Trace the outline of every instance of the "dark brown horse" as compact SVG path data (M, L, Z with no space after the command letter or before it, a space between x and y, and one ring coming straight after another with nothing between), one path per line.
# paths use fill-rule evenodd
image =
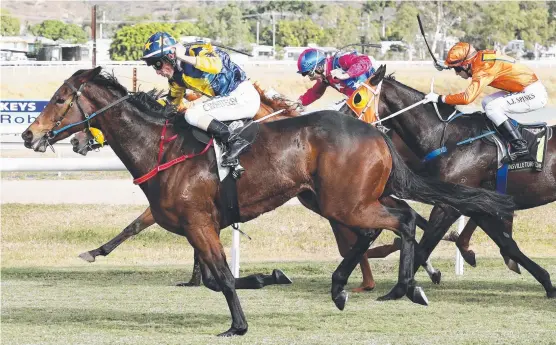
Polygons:
M79 257L88 262L94 262L97 256L107 256L122 243L155 223L149 207L141 215L111 240L97 248L80 254ZM264 120L268 122L302 115L294 105L295 103L282 96L275 95L271 98L255 83L254 85L261 97L261 106L253 120L260 120L269 115L281 111L280 113ZM360 264L363 280L359 287L351 289L354 292L370 291L375 288L375 284L368 258L383 258L400 249L401 242L397 240L391 245L383 245L369 249L363 256ZM255 274L247 277L236 278L236 288L255 289L274 284L288 284L292 281L279 270L274 270L272 275ZM341 255L345 257L357 238L352 231L334 222L330 222ZM74 151L86 156L89 151L100 148L99 144L95 142L93 135L88 129L75 134L71 141ZM420 162L395 133L391 137L396 148L401 154L405 162L415 171L419 166ZM198 257L195 254L192 275L189 281L176 284L180 286L199 286L201 282L201 275ZM423 266L435 284L440 283L441 273L432 266L431 262L428 260ZM385 196L381 201L385 206L409 208L406 202ZM416 225L422 229L426 229L427 221L418 215ZM454 242L458 237L452 233L445 239ZM344 111L351 112L350 108Z
M453 113L456 108L443 104L439 105L439 116L431 104L418 106L384 123L399 135L418 157L423 157L441 146L441 137L444 132L445 139L444 146L454 148L436 159L426 163L421 173L449 182L494 190L497 165L496 147L481 140L477 140L468 145L456 146L457 142L480 135L486 123L483 116L465 116L458 118L448 125L439 118ZM547 142L547 152L543 172L529 171L509 173L507 193L513 196L520 210L547 204L556 200L556 139L553 138ZM382 90L380 98L379 113L384 117L411 105L423 99L424 94L396 81L393 77L384 78L385 70L383 65L371 79L371 85L378 85L382 80ZM436 205L432 210L429 220L429 228L420 241L427 253L431 252L448 229L461 216L457 210ZM501 253L526 268L545 288L548 297L556 297L550 280L550 275L538 265L521 255L516 246L502 246ZM488 233L487 225L472 217L474 223L468 224L466 236L470 235L477 224ZM504 237L511 237L512 225L511 221L505 225Z
M514 206L510 198L492 192L421 178L410 171L393 148L391 141L376 129L358 120L328 110L303 116L262 124L252 149L240 158L246 172L238 182L238 196L240 208L240 221L245 222L277 207L298 195L310 209L328 219L348 227L358 235L357 241L332 276L331 298L339 309L344 308L347 297L344 287L351 273L377 234L373 229L389 229L401 233L402 241L398 282L383 299L396 299L407 295L413 302L426 303L426 298L414 280L414 254L415 212L383 206L378 200L386 194L425 202L447 204L489 225L490 233L503 245L504 237L500 231L502 218L510 218ZM111 76L100 74L101 68L76 72L59 88L43 111L22 135L26 147L42 153L50 145L82 129L89 123L102 130L114 151L135 179L143 176L157 166L160 136L166 122L164 109L153 99L144 94L128 96L127 90ZM223 291L233 319L231 327L223 336L246 334L248 327L235 288L234 278L228 266L219 237L219 230L229 225L225 220L225 206L219 196L219 183L214 152L209 150L207 154L196 156L158 174L140 185L148 200L154 220L166 230L184 235L199 254L204 285L216 291ZM174 125L168 128L168 135L178 134L178 139L167 145L162 162L168 162L183 155L201 152L206 147L194 138L191 127ZM184 121L179 115L175 120Z

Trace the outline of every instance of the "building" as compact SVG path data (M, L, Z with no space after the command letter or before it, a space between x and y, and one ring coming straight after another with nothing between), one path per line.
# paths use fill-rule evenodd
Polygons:
M0 60L6 61L21 60L26 60L30 57L36 57L40 48L44 46L55 45L55 41L44 37L26 36L0 36Z

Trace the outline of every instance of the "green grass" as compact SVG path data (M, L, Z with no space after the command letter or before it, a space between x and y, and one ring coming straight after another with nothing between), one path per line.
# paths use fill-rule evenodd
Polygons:
M396 262L392 260L380 261L374 265L378 285L374 292L351 295L343 312L336 309L329 296L331 271L336 267L336 262L304 262L243 264L242 275L258 272L269 272L276 267L283 269L294 281L294 285L266 287L260 290L238 291L250 328L246 336L232 339L218 339L214 335L227 329L231 323L224 297L205 288L177 288L174 283L188 278L190 267L101 267L95 266L63 268L52 267L30 268L6 268L2 270L2 343L10 344L276 344L554 344L556 337L556 301L547 300L542 289L529 274L517 275L504 268L501 260L482 260L478 269L468 269L463 277L453 276L453 261L441 260L436 263L444 272L442 285L433 286L422 272L417 275L431 303L429 307L418 306L405 299L389 302L377 302L375 298L387 292L395 280ZM540 259L539 263L556 272L556 259ZM347 287L354 287L360 278L357 272Z
M82 266L83 262L77 257L79 253L96 248L113 237L145 210L142 206L69 205L2 204L2 267ZM241 262L280 261L316 261L337 260L339 256L334 237L327 221L300 206L284 206L244 224L241 229L252 237L251 241L241 236ZM95 265L163 265L188 264L192 262L193 251L185 238L169 233L156 225L125 242L106 258L100 257ZM556 223L553 218L545 215L556 214L556 202L546 206L524 211L519 211L514 223L514 236L525 253L539 257L556 257ZM481 231L477 231L472 240L471 245L479 261L484 257L499 257L499 250ZM433 254L433 258L454 258L455 250L453 243L441 242ZM231 243L231 230L222 230L222 242L228 254ZM394 237L391 232L386 231L377 240L377 244L391 243ZM413 203L415 209L428 218L430 206Z
M2 204L2 261L1 282L2 344L309 344L556 344L556 301L546 299L542 288L526 271L520 276L506 269L495 246L480 230L472 239L472 248L477 252L478 268L466 266L463 278L454 276L454 244L443 242L433 253L434 265L444 272L441 286L432 286L425 273L419 272L417 277L432 304L427 308L415 305L406 299L389 303L376 302L376 298L385 293L393 286L397 273L397 256L370 261L377 284L376 291L360 295L351 294L345 311L339 312L330 299L330 277L340 258L328 222L299 206L285 206L251 221L242 227L254 240L241 239L241 276L281 268L295 281L292 286L267 288L254 291L240 291L239 296L251 328L245 338L219 339L213 336L230 326L229 313L223 295L204 288L178 288L173 285L190 277L193 252L186 240L154 226L123 244L107 257L90 264L77 258L77 254L97 247L114 236L145 209L140 206L75 205L32 205ZM554 278L556 271L556 223L551 215L556 214L556 203L530 210L520 211L515 219L514 234L523 251L548 270ZM231 231L223 230L221 240L228 254L231 241ZM357 268L348 285L349 289L358 286L362 277ZM427 215L430 207L419 204L412 204L422 215ZM394 237L386 231L377 244L389 243Z

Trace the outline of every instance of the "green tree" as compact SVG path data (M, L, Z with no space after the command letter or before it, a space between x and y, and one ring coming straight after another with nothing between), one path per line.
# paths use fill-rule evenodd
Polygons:
M73 43L83 43L87 41L87 35L83 29L79 26L75 24L66 24L61 21L57 20L46 20L41 23L31 27L30 30L34 35L41 36L55 40L62 40L67 41Z
M416 38L419 31L418 23L416 17L419 12L413 3L409 2L403 2L397 10L395 20L389 28L391 37L404 41L408 47L409 59L412 60L415 49Z
M208 34L207 33L205 29L193 23L189 22L178 22L180 23L176 23L174 27L174 31L180 36L193 36L204 37Z
M9 10L0 9L0 35L5 36L14 36L19 35L20 31L20 19L11 16Z
M276 36L276 44L279 46L306 46L310 43L317 43L321 42L324 36L324 30L310 19L306 19L302 20L291 21L283 20L278 22Z
M368 26L363 23L368 23L367 17L362 18L361 12L358 8L350 7L345 7L341 8L335 4L322 9L321 13L324 17L326 21L325 31L325 35L319 44L326 46L342 47L348 44L356 43L360 42L361 36L365 36L368 42L378 38L378 34L374 26Z
M386 33L386 17L385 13L388 8L395 8L395 1L385 1L371 0L363 4L362 8L362 12L378 16L380 23L380 37L385 39Z
M233 46L244 45L253 41L253 38L250 31L250 26L244 18L240 7L234 3L230 3L219 9L214 14L198 16L198 26L210 37L224 44Z
M124 26L115 32L110 48L110 56L112 60L120 61L139 60L142 56L145 43L150 36L156 32L161 31L167 32L177 39L179 39L179 35L174 29L173 25L168 23L144 23L131 26Z

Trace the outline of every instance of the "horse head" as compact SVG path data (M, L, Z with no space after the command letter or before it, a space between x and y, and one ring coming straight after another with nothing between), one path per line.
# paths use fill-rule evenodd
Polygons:
M378 111L381 88L381 84L386 72L386 65L381 65L375 73L366 81L359 86L350 96L346 101L346 105L339 110L344 114L353 116L367 123L374 123L378 118Z
M98 107L91 97L97 92L87 84L101 72L101 67L88 70L80 70L75 73L61 85L52 97L46 107L30 126L22 133L25 147L32 149L37 152L44 152L47 146L55 143L86 127L89 121L89 117Z
M102 132L95 128L90 128L77 133L74 135L70 142L72 146L74 152L86 156L89 151L97 150L101 148L105 145L103 138L99 141L98 135L103 136ZM92 130L98 131L97 135L93 134Z

